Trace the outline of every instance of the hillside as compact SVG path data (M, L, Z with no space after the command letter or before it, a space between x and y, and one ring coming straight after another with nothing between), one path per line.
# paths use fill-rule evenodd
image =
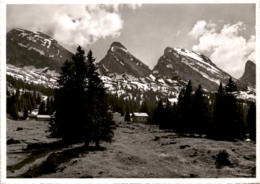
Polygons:
M48 158L51 160L50 155L58 151L41 149L41 154L35 152L33 157L30 156L30 151L25 152L21 149L26 147L27 145L33 143L52 143L55 139L46 138L47 122L23 121L16 121L8 120L7 126L8 128L7 139L13 139L20 142L8 145L7 158L7 164L9 168L7 172L7 177L15 177L27 172L27 176L32 173L34 177L45 178L131 178L189 178L193 177L200 178L225 178L242 177L244 178L255 177L255 160L256 156L254 143L239 141L234 142L222 141L217 141L201 138L178 137L175 133L160 130L155 126L129 122L131 123L124 122L122 117L118 114L114 114L114 118L116 122L117 126L112 144L103 144L106 150L102 151L95 150L89 151L81 151L76 153L79 149L80 144L64 149L59 149L59 153L55 155L57 165L53 159L52 169L46 170L42 170L42 173L32 172L40 169L42 163ZM216 167L216 155L224 149L229 155L230 165ZM19 126L22 130L16 130ZM19 169L15 169L19 164ZM75 154L70 155L73 151ZM29 160L24 160L29 157ZM11 172L10 168L14 170ZM31 171L27 171L31 168Z

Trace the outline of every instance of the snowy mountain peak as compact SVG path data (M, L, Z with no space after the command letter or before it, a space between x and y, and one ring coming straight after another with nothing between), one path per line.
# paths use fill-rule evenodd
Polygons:
M49 69L59 71L62 64L67 59L71 58L71 53L59 44L56 40L45 34L40 32L35 32L17 28L10 30L7 34L7 63L19 66L33 66L37 68L48 67Z
M120 75L125 73L126 74L131 75L137 77L143 77L148 76L151 72L151 71L148 66L143 63L128 51L127 48L120 43L118 42L113 42L110 47L105 57L98 63L100 70L101 74L106 75L108 75L112 73L115 73Z
M195 86L201 84L207 89L211 90L215 90L218 86L220 81L224 82L231 76L226 73L220 69L207 57L201 54L186 49L180 48L176 48L166 47L163 56L160 57L158 63L153 69L153 73L159 76L172 77L176 78L180 78L184 80L191 80Z
M110 47L111 49L113 47L126 49L126 48L122 43L118 42L113 42Z

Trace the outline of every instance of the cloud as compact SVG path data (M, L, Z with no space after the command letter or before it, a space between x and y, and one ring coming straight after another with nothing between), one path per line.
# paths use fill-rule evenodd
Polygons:
M123 21L120 15L119 10L122 5L116 4L91 4L89 5L8 5L7 12L7 31L16 27L27 29L34 31L40 31L48 34L53 37L66 47L73 50L77 45L86 46L89 44L93 43L102 38L119 36L123 26ZM127 5L123 5L134 10L141 5L129 4Z
M197 22L189 33L191 37L198 41L197 45L193 45L192 49L197 52L204 52L209 53L211 60L218 66L225 71L229 73L234 77L239 78L243 73L245 64L248 59L255 61L255 43L256 41L255 36L252 35L248 40L239 34L247 28L243 22L238 22L234 24L225 24L222 28L217 31L217 25L211 22L207 22L203 20Z
M181 32L179 29L176 33L176 37L180 36Z

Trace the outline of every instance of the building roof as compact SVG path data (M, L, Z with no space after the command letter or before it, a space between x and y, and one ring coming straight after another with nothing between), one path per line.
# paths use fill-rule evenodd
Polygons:
M37 115L37 118L51 118L51 116L49 115Z
M149 115L147 113L143 112L133 112L133 116L138 117L149 117Z

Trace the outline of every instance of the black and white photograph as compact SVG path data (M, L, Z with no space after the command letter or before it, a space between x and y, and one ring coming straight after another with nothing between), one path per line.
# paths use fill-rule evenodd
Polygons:
M5 4L6 15L5 30L1 30L5 35L5 56L5 69L0 69L4 74L4 96L1 100L5 107L5 121L1 123L1 128L5 127L4 143L6 147L4 157L6 180L11 179L77 179L133 178L160 179L251 179L257 180L257 164L256 81L257 39L257 14L258 2L238 3L173 3L141 3L92 3L73 4L68 4L21 4L17 3Z

